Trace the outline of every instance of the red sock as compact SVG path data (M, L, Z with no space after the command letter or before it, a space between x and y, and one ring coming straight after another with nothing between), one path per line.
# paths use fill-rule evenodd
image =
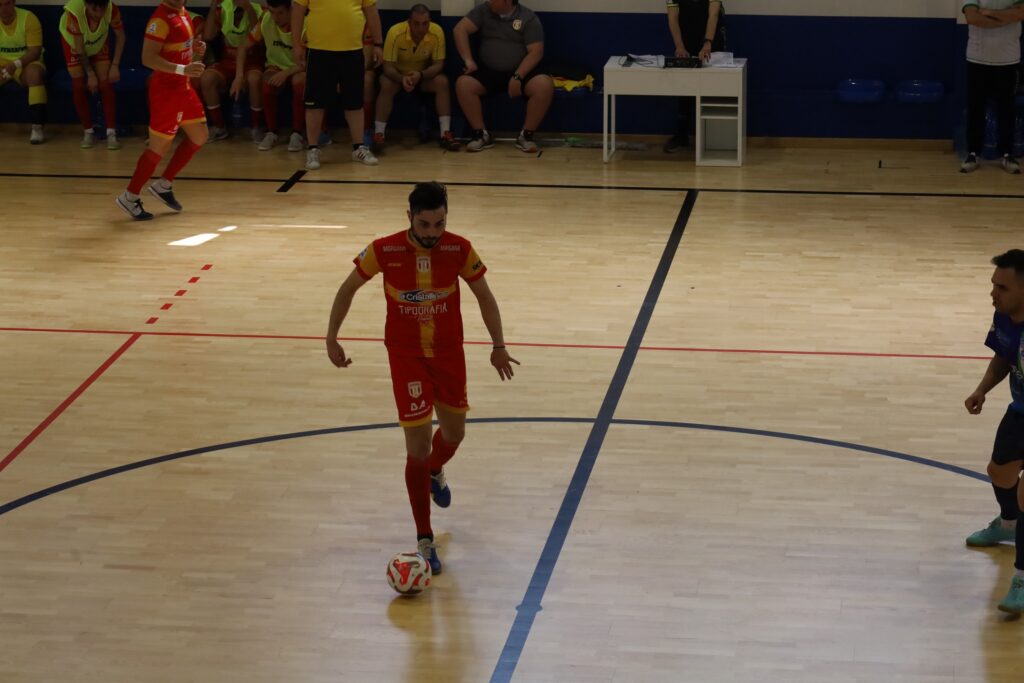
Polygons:
M302 87L296 87L293 82L292 91L292 126L293 130L303 133L305 132L305 116L304 91Z
M459 444L450 444L444 440L440 427L433 434L431 455L428 460L429 470L433 473L439 472L451 459L455 454Z
M81 121L85 130L92 130L93 126L87 92L86 80L83 76L79 78L72 78L73 101L75 110Z
M151 150L147 149L142 154L139 159L135 170L126 190L132 194L138 195L146 181L150 179L162 157Z
M101 81L99 86L101 95L103 110L107 129L116 129L116 96L112 84L108 81Z
M251 127L255 129L259 127L260 125L263 112L263 109L257 109L250 107L251 121Z
M405 474L406 484L418 535L420 537L432 535L430 520L430 470L426 459L421 460L414 458L410 455L407 459Z
M225 128L225 123L221 105L216 105L214 106L208 107L208 113L211 124L215 127L220 128Z
M276 132L278 121L277 117L279 88L270 85L265 81L262 86L262 97L264 104L264 112L267 129L271 132Z
M162 176L164 178L169 181L173 181L176 176L192 158L201 146L196 144L186 137L178 146Z

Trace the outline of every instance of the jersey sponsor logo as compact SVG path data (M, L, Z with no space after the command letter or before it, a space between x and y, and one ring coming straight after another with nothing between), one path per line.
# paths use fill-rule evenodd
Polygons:
M365 259L366 256L368 251L368 248L364 248L358 255L358 259L361 260Z
M450 244L446 245L440 245L439 249L442 251L460 252L462 250L462 246L458 244Z
M273 46L282 48L291 49L292 45L283 41L279 39L275 39L273 42Z
M417 403L414 402L410 404L410 414L414 415L421 412L427 411L428 407L427 402L424 400Z
M28 49L27 44L26 46L4 47L0 47L0 53L19 53L24 51Z
M472 266L471 270L476 271L483 267L482 261L478 261Z
M384 245L382 248L382 252L386 253L393 252L404 252L408 250L405 246L397 245Z
M149 24L147 28L146 33L155 35L159 28L158 22L154 21Z
M422 383L419 381L412 381L414 382L409 382L407 386L410 397L414 398L420 398L422 395Z
M423 273L427 273L431 271L431 260L429 256L417 256L416 263L416 267L418 272Z
M399 299L408 303L428 303L442 300L448 297L449 293L444 291L428 290L413 290L399 293Z
M425 323L430 321L435 315L448 313L447 301L440 304L430 305L404 306L398 305L399 313L402 315L416 316L419 322Z

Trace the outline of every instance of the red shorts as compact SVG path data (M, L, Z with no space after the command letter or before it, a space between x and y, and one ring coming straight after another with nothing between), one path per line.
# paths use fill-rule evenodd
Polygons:
M206 121L204 108L198 96L186 78L178 76L175 82L170 83L156 79L157 73L149 81L148 98L150 113L150 132L164 137L173 138L182 124Z
M208 67L221 74L229 85L233 82L236 76L238 49L225 46L222 57L219 61ZM262 71L265 58L265 54L261 46L255 46L246 52L246 62L243 69L243 75L253 70Z
M389 352L389 362L391 371L394 395L401 425L406 428L431 422L435 403L453 412L467 412L469 408L467 395L465 358L463 350L459 347L458 351L432 358L414 357L399 355Z
M82 66L82 59L78 54L74 53L70 44L61 35L61 42L66 63L69 69ZM91 62L110 62L109 41L106 41L98 53L89 57Z

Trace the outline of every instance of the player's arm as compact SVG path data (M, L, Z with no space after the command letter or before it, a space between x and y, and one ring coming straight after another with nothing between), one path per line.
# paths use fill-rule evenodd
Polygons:
M296 35L296 31L295 27L304 27L308 1L306 0L306 5L294 0L291 5L291 13L290 24L293 29L293 35ZM303 40L293 38L293 44L292 49L294 62L303 69L305 69L305 58L307 50ZM298 31L297 35L302 36L304 35L304 29Z
M248 35L238 48L236 63L236 72L234 80L229 89L229 94L237 100L240 96L245 81L244 76L244 71L246 64L246 55L253 45L252 38Z
M98 86L98 77L94 66L85 49L84 36L80 33L71 31L73 38L73 44L72 48L74 52L79 58L86 76L87 86L90 92L95 93Z
M355 268L341 285L335 296L330 315L326 338L326 343L328 355L331 361L336 367L343 368L351 364L352 360L346 357L343 349L337 340L337 336L350 308L356 293L368 280L363 277L357 269Z
M453 37L456 48L465 65L465 73L471 73L477 70L477 66L473 58L469 36L477 32L479 28L476 24L467 17L463 17L456 25L453 30Z
M43 50L42 33L41 25L34 14L30 14L29 19L26 23L26 38L27 50L19 61L24 65L32 63L40 59Z
M214 40L221 31L222 10L220 6L220 0L211 0L210 8L203 26L203 40L207 42Z
M708 19L706 25L705 34L705 38L700 51L701 58L706 62L709 58L712 44L717 31L718 24L721 12L721 2L716 1L712 1L709 5Z
M667 9L667 14L670 33L675 47L675 56L680 57L685 57L689 56L683 42L681 30L679 23L679 10L678 5L669 5Z
M373 66L377 66L383 63L383 38L382 25L377 5L376 2L362 8L370 35L373 42Z
M965 406L970 414L979 414L982 410L986 395L990 391L1004 380L1011 370L1011 364L998 355L994 355L981 381L976 389L965 401Z
M146 38L143 42L142 57L142 64L149 69L166 73L184 75L190 77L200 76L205 69L201 62L193 62L188 65L178 65L165 59L160 55L164 40L150 37L155 34L150 32L154 24L151 24L146 34Z
M249 17L249 26L255 26L259 21L259 17L257 14L256 9L250 0L238 0L240 5L243 9L245 14Z
M982 11L976 6L969 6L964 8L965 19L968 24L982 28L997 28L1005 25L1005 22L996 17L991 15L989 11Z
M513 378L512 363L519 365L518 361L510 357L506 349L505 345L499 308L496 300L486 281L485 275L466 283L477 298L483 320L492 340L493 347L490 358L491 363L496 369L502 381Z
M112 83L120 80L119 67L122 59L126 41L126 33L122 25L113 29L115 40L115 47L111 62L111 72L109 77ZM115 79L115 71L117 76Z
M444 68L444 59L432 59L430 66L420 72L422 81L430 80L440 74Z

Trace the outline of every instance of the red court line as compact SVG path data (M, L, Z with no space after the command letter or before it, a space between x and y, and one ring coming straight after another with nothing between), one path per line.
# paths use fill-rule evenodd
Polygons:
M808 356L951 360L968 360L973 361L990 360L992 356L880 353L832 351L814 351L763 349L750 349L640 346L640 350L672 352ZM151 331L142 332L125 330L93 330L50 328L0 327L0 332L25 332L157 336L210 338L280 340L323 341L323 336L295 335L285 335ZM508 342L508 346L519 347L582 349L597 350L622 350L624 345L567 344L522 342ZM350 337L338 337L342 341L382 343L384 338ZM465 341L466 345L490 345L491 341Z
M143 334L134 332L131 337L127 340L46 418L7 455L0 463L0 473L44 431L83 393L133 345Z

